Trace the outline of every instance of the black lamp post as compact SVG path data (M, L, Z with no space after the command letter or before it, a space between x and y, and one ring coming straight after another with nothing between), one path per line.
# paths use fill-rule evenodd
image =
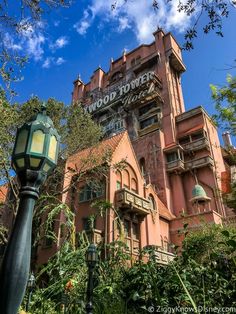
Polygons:
M92 314L93 306L92 302L93 298L94 280L94 270L96 266L98 259L97 249L95 244L90 244L87 251L86 256L86 261L88 268L88 279L87 292L87 296L86 313L88 314Z
M30 303L33 290L35 286L35 277L33 273L31 273L30 278L29 276L27 287L29 291L28 294L27 302L26 307L26 312L30 311L29 310Z
M40 113L29 122L24 124L17 132L15 144L12 157L12 164L18 177L21 187L19 196L20 200L19 206L15 222L4 256L0 273L0 314L16 314L24 296L25 291L29 274L31 254L31 239L33 210L35 203L39 196L39 189L49 173L56 167L59 148L59 136L55 128L54 129L52 120L46 114L46 107L43 105Z

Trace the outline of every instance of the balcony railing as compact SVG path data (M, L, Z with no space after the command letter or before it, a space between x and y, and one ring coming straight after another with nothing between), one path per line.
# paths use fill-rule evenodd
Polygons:
M186 170L190 169L199 168L207 166L214 166L214 162L212 158L213 157L207 156L205 157L204 157L189 161L186 162L185 165Z
M122 209L123 208L127 210L128 212L132 212L137 214L140 215L145 215L149 214L150 202L146 199L141 197L137 194L125 188L121 189L116 191L116 205Z
M205 156L207 157L203 157L189 161L185 162L181 160L177 160L169 162L167 162L166 167L166 171L170 173L171 172L180 172L187 171L190 169L199 168L207 166L214 166L214 160L209 156Z
M186 111L185 112L180 114L181 115L176 116L176 122L179 122L183 120L191 118L191 117L199 114L203 114L204 112L202 107L200 106L198 107L197 107L193 109Z
M165 265L172 261L173 261L176 256L176 255L170 252L166 251L161 248L154 245L148 245L150 246L146 246L146 248L153 248L150 253L147 253L149 259L155 259L155 261L159 264L165 264Z
M184 163L183 161L179 159L179 160L172 161L167 163L166 166L167 173L168 172L173 172L178 171L180 172L185 170Z
M165 265L174 260L175 256L176 258L175 254L165 251L163 251L159 249L160 250L158 250L154 253L155 259L158 264L163 264Z
M182 144L182 145L185 150L189 150L194 151L200 150L204 148L209 149L210 147L208 139L206 137L202 137L204 138L201 138L197 140L184 144Z

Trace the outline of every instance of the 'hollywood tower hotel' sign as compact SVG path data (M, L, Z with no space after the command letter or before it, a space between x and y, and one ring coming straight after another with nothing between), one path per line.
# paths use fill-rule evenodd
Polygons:
M207 113L201 106L185 112L181 83L181 74L186 70L182 60L181 49L171 33L165 34L161 29L154 33L154 42L147 45L141 45L129 53L125 53L115 61L111 60L109 71L105 72L100 68L94 71L90 81L86 84L79 78L74 82L73 101L82 103L85 111L91 113L93 117L103 128L106 138L127 129L137 159L147 184L150 183L155 187L157 195L169 210L176 218L172 222L172 236L174 240L183 213L187 215L197 215L202 212L211 214L207 215L209 221L215 221L226 214L220 194L215 192L222 189L220 177L225 170L223 159L220 150L220 145L216 129ZM194 188L199 185L202 187L203 191L199 198L193 197Z

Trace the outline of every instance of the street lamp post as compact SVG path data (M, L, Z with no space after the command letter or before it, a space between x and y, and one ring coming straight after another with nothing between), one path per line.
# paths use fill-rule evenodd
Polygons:
M93 299L94 279L94 270L96 266L98 259L97 249L95 244L90 244L87 251L86 256L86 261L88 268L88 279L87 292L87 296L86 313L88 314L92 314L93 309L93 305L92 303Z
M31 273L31 274L28 281L27 288L29 289L27 301L26 306L26 312L30 311L29 310L30 303L33 290L35 286L35 277L33 273Z
M24 296L25 291L29 274L31 254L31 239L33 210L35 203L39 196L39 189L49 173L56 167L58 157L59 145L59 136L55 128L54 129L52 120L46 114L46 107L43 105L40 112L31 120L18 129L12 157L12 165L16 173L21 186L19 196L20 200L16 218L14 225L4 256L0 273L0 314L16 314Z

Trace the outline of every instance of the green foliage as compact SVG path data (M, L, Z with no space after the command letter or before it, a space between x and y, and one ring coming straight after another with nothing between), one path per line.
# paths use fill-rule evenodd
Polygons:
M74 223L72 223L72 215L71 209L61 203L57 197L64 192L62 184L65 170L64 167L64 160L77 150L81 150L89 146L96 144L100 140L102 133L100 127L93 122L89 114L85 113L79 104L73 104L68 106L51 98L47 100L47 113L52 119L61 137L61 150L58 165L53 174L48 179L45 185L43 194L36 205L36 212L34 226L34 239L37 240L46 232L48 238L55 240L55 236L52 231L52 224L60 212L64 214L66 222L67 235L70 236L74 227ZM4 92L0 89L0 182L9 184L10 191L13 196L7 203L8 209L13 211L13 221L16 214L19 200L18 197L18 186L11 167L11 157L17 128L25 122L31 120L37 113L42 103L38 97L34 97L22 104L15 104L11 105L7 100ZM46 217L48 214L48 219L43 223L42 217ZM92 153L90 158L93 158ZM78 179L81 177L78 174ZM69 185L68 189L72 188ZM94 170L93 176L96 171Z
M96 276L94 294L94 314L107 314L111 313L122 314L147 313L150 307L157 308L192 308L192 312L198 313L199 307L203 309L229 307L236 307L235 297L236 285L236 227L208 226L193 233L189 233L184 241L183 254L166 266L158 265L155 259L156 249L151 247L141 252L143 259L135 261L130 259L126 245L122 242L113 242L106 247L107 253L107 259L101 258L96 269ZM50 260L47 266L42 269L38 276L38 282L42 282L42 278L49 278L43 281L44 288L37 291L43 303L47 303L59 311L61 300L61 293L66 293L68 301L67 314L83 313L86 301L86 287L87 277L86 266L84 258L87 244L82 245L74 251L70 244L65 244L59 253ZM42 313L33 311L38 303L32 300L32 313ZM100 246L99 251L100 257L104 256L104 247Z
M230 131L231 134L236 135L236 77L229 75L228 74L227 79L227 85L222 87L219 87L214 85L210 85L212 94L212 97L215 103L215 106L218 113L214 115L214 119L217 121L218 125L224 128L229 131Z

